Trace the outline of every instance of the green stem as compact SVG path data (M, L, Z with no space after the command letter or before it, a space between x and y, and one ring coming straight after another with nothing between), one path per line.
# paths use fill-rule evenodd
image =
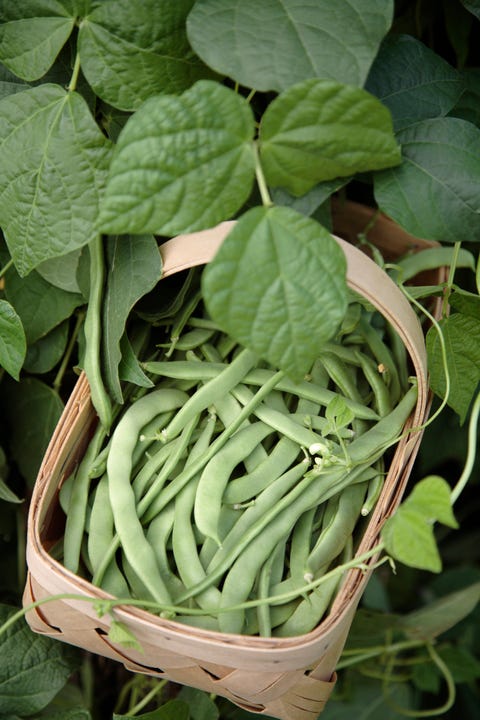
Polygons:
M480 391L476 397L472 408L469 422L468 435L468 443L467 456L463 470L455 486L451 492L451 503L454 504L464 489L469 479L473 469L477 450L477 440L478 424L480 412Z
M0 277L1 279L10 268L13 264L13 259L11 258L0 271Z
M412 430L424 429L434 422L434 421L441 413L447 404L450 393L450 378L445 341L441 327L435 317L419 302L409 293L403 284L399 284L399 287L412 305L416 306L429 320L435 329L437 333L440 344L443 368L445 376L445 389L444 396L440 405L432 416L419 428L412 428Z
M78 51L77 51L73 68L72 74L69 85L67 87L68 92L72 92L75 91L79 75L80 69L80 55Z
M418 640L412 640L410 641L404 641L388 645L375 646L371 648L360 648L343 651L341 658L346 658L338 662L336 666L337 671L360 663L366 660L381 656L385 654L396 654L405 650L413 649L424 646L426 642Z
M447 317L449 298L452 290L454 277L458 260L458 256L461 248L461 242L457 241L454 245L454 249L451 263L449 269L449 274L445 288L443 300L442 305L442 317Z
M437 718L447 712L453 705L455 701L456 693L455 683L449 668L436 651L431 643L425 643L432 661L440 671L446 683L448 692L446 701L439 707L426 710L411 710L397 704L392 698L388 689L388 684L391 679L391 672L395 659L393 656L389 665L390 674L386 674L384 686L384 693L387 704L398 713L406 717L420 718L433 717Z
M266 207L270 207L274 204L269 194L268 188L259 157L257 144L255 142L254 146L255 152L255 173L259 190L263 205Z
M163 688L166 684L168 680L159 680L157 684L136 704L128 710L128 716L133 716L139 713Z

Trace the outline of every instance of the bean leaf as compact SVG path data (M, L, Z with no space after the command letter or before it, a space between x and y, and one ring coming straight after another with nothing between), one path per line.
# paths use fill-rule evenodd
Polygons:
M433 528L433 522L437 520L443 524L453 528L459 527L452 512L449 485L441 478L437 476L429 476L418 483L411 494L401 505L392 517L388 519L381 531L381 537L385 545L386 551L395 559L409 566L434 572L440 572L442 568L441 558L435 540Z
M42 374L48 372L53 369L61 359L66 349L69 337L69 322L67 318L66 320L52 330L46 335L35 342L28 347L23 367L28 372L34 374Z
M254 0L203 0L196 3L187 20L188 37L196 53L211 67L241 84L262 91L274 90L279 92L296 83L311 77L329 78L341 82L362 86L382 40L389 28L393 17L393 2L389 0L336 0L333 13L330 0L262 0L261 4Z
M206 266L203 275L203 290L208 310L214 319L225 331L273 365L282 369L294 379L300 379L308 372L323 343L333 336L343 317L347 304L346 263L344 254L330 234L315 221L289 208L280 207L262 208L258 207L250 210L242 216L222 244L213 261Z
M255 161L253 144L254 126L253 114L247 102L233 91L215 82L204 80L197 83L180 96L160 95L147 101L129 120L119 137L100 214L101 230L111 234L121 233L173 235L207 228L231 217L243 204L250 194L253 182Z
M273 186L281 186L296 196L304 194L320 182L350 175L356 172L381 169L400 163L400 150L394 138L391 118L387 109L375 98L364 90L327 80L310 79L291 87L273 100L263 115L260 131L260 155L267 182Z
M28 81L38 80L49 70L63 46L68 39L74 27L77 13L81 13L84 2L73 0L22 0L15 2L8 0L0 0L0 61L17 76Z
M16 462L21 473L31 487L35 480L43 457L53 432L63 410L63 404L58 395L47 385L36 378L28 377L16 382L8 383L3 390L2 400L12 456Z
M84 303L83 296L77 293L67 292L49 283L37 272L33 271L25 278L21 279L14 269L10 269L7 274L6 281L6 297L12 303L22 322L28 344L30 345L46 335L63 321L69 317L75 309Z
M461 96L463 89L460 73L438 55L410 35L400 35L387 38L384 42L370 72L365 88L380 99L391 110L395 131L399 131L414 123L428 118L444 116L452 109Z
M113 720L188 720L191 716L189 706L184 702L178 699L173 699L163 704L152 711L138 715L123 715L113 714Z
M104 183L111 146L96 124L84 99L75 92L67 93L61 86L47 84L6 97L0 104L0 192L2 196L0 207L0 220L10 252L19 273L24 276L40 263L52 257L63 255L88 243L94 235L100 194Z
M450 390L447 403L459 416L461 425L465 421L472 398L480 381L480 346L478 342L480 335L480 318L457 312L439 322L445 344L447 365L450 379ZM427 348L430 376L430 386L434 393L443 398L446 391L446 383L444 363L440 339L435 328L431 328L427 334Z
M0 364L14 379L18 380L20 371L23 364L26 352L26 341L24 329L20 318L18 314L10 303L5 300L0 300Z
M12 94L28 89L29 85L23 81L22 81L1 64L0 66L0 100Z
M99 5L82 21L79 36L79 48L83 73L98 96L115 107L124 110L136 110L144 100L158 93L179 93L202 77L212 75L190 48L186 35L185 20L195 0L163 0L162 4L154 0L110 0Z
M411 637L430 640L452 628L472 612L480 600L480 581L459 590L448 594L430 603L425 607L410 613L400 619L399 622L403 630Z
M120 344L131 309L138 300L155 286L161 276L161 259L156 240L151 236L141 236L133 238L129 236L109 238L107 248L109 270L103 308L104 345L103 352L108 386L113 398L119 403L123 402L119 373L119 366L122 356Z
M25 622L18 622L2 635L0 643L0 705L3 717L11 714L23 717L35 715L43 710L64 685L77 665L77 655L57 641L33 633ZM17 609L6 605L0 605L0 624L4 623Z
M374 181L375 198L381 209L414 236L441 241L454 242L459 241L463 242L480 241L480 130L468 122L457 118L447 117L421 121L397 134L397 138L402 147L403 162L400 166L375 174Z

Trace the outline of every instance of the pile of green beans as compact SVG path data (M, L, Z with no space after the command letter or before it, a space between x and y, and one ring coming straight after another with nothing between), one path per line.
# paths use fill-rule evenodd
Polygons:
M60 490L60 502L67 518L60 556L65 566L117 597L153 601L161 608L178 608L172 616L176 621L222 632L284 637L310 632L326 614L341 580L340 572L306 593L303 587L353 557L367 517L375 505L383 485L389 448L395 444L416 401L416 386L408 382L408 365L403 347L380 315L353 299L345 321L336 338L323 347L308 376L298 383L272 368L220 331L203 311L199 294L189 297L166 324L169 338L153 360L143 362L143 369L154 382L154 388L137 392L136 398L118 409L110 436L98 425L82 460Z

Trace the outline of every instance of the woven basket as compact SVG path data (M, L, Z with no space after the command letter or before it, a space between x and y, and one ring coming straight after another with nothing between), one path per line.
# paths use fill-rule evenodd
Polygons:
M285 638L267 638L224 634L195 628L157 617L143 610L125 606L114 609L114 616L128 626L140 643L142 652L115 644L108 639L110 616L98 617L91 603L78 600L54 600L28 612L27 621L33 630L123 663L128 670L164 678L223 696L244 709L287 720L314 720L325 706L336 681L334 670L342 650L359 601L368 579L369 571L351 570L345 576L329 613L314 631L302 636ZM81 374L47 449L34 489L30 508L27 544L28 579L24 594L24 603L60 593L73 593L101 599L109 595L67 570L49 554L49 550L62 535L65 521L58 502L59 488L82 456L97 420L90 399L88 383ZM404 296L390 279L367 255L344 240L337 238L347 257L347 277L349 286L367 298L394 326L406 346L418 384L418 401L405 429L421 425L428 413L429 401L424 337L418 320ZM397 446L382 492L357 552L362 553L374 547L383 523L394 511L402 497L421 438L421 431L403 437ZM164 277L193 266L208 263L231 227L232 222L225 222L213 229L172 239L161 246ZM417 250L429 245L406 234L386 218L380 217L368 238L395 258L409 249ZM334 206L335 231L354 240L371 218L371 211L350 203L347 208ZM442 280L440 272L433 282Z

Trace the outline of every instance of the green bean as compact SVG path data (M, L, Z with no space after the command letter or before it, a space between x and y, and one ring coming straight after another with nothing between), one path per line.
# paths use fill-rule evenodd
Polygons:
M243 428L239 429L224 446L208 463L203 470L198 485L195 498L194 515L196 525L202 534L213 539L220 545L221 541L218 535L218 523L223 494L234 468L268 435L272 433L272 428L260 422L258 422Z
M75 481L76 467L63 481L60 487L59 494L59 500L60 506L66 516L68 513L68 509L70 501L71 492Z
M179 336L175 346L175 350L184 352L184 351L196 349L211 338L215 334L216 330L212 328L193 328L193 329Z
M306 561L303 567L303 574L314 575L320 568L329 564L342 550L348 538L352 533L357 522L364 501L366 489L365 482L351 484L340 494L335 514L330 524L323 529L313 548L305 559Z
M91 480L90 473L91 464L97 456L106 436L106 427L99 424L76 471L73 485L70 494L64 537L64 563L65 567L75 573L78 571L82 539L84 530L90 484Z
M232 557L225 559L221 566L210 573L209 578L215 578L226 569L228 569L222 588L222 607L235 606L245 601L249 595L260 567L280 541L289 534L300 516L309 509L315 507L335 492L349 485L364 468L358 467L349 472L340 471L336 468L329 471L334 482L329 482L324 476L321 483L314 482L315 476L307 472L297 485L280 500L276 505L265 512L262 518L249 528L235 549L230 553ZM223 632L241 632L244 620L244 611L238 610L220 615L220 626ZM184 601L187 597L182 595L180 601ZM188 597L192 596L192 589L189 590Z
M299 449L298 444L286 437L282 437L263 462L250 473L231 480L225 489L224 498L225 503L235 504L244 502L259 494L270 483L275 481L277 477L289 468L299 455Z
M284 523L283 533L290 519L287 512L287 520L283 511L286 507L292 514L300 508L302 512L342 490L352 482L352 476L358 475L370 464L383 454L385 447L397 439L407 418L415 404L417 396L417 388L413 385L393 411L365 433L352 441L349 446L349 452L352 468L349 472L335 466L319 471L315 468L305 474L301 481L297 483L296 487L281 498L274 507L267 509L261 518L251 525L238 541L235 547L228 546L228 552L220 554L227 544L225 540L217 554L220 559L215 568L210 568L207 580L188 590L188 592L178 600L182 602L200 592L218 579L237 559L241 553L245 554L247 546L269 525ZM263 544L259 550L257 559L262 559L262 553L268 545L266 541L267 533L262 533ZM322 482L318 484L310 482L321 474L323 475ZM280 537L275 538L275 543L280 541Z
M98 235L89 242L90 270L90 282L89 299L84 324L84 331L86 346L83 366L89 383L92 403L103 427L108 432L112 422L112 404L103 380L101 370L101 345L102 341L101 318L102 298L105 279L105 266L102 236Z
M272 569L279 551L282 550L282 561L283 559L283 549L280 544L267 559L261 568L258 579L257 598L263 599L268 597L271 583L271 579ZM268 603L260 603L257 609L258 633L264 637L271 637L272 633L272 622L271 618L270 607Z
M179 575L182 581L187 588L205 578L205 572L198 555L196 542L191 522L191 518L199 476L198 474L179 493L175 499L172 538L172 545L174 558ZM215 422L214 416L210 416L201 435L192 449L187 462L191 464L207 450L213 434ZM219 606L220 600L220 592L215 588L209 588L205 593L197 595L196 600L201 607L212 609ZM153 525L164 513L160 513L152 522Z
M324 615L329 606L341 580L341 576L334 576L328 579L308 595L308 597L301 601L295 610L284 623L275 629L274 635L277 637L286 637L303 635L314 629L318 624Z
M159 571L170 595L174 598L184 591L185 587L181 578L179 579L173 571L168 558L167 547L168 538L172 535L174 528L175 509L172 502L167 508L150 523L146 532L147 539L153 549Z
M367 493L361 510L361 515L365 517L370 513L375 506L383 488L385 477L383 460L380 458L372 469L376 472L375 473L368 483Z
M189 361L173 361L169 363L160 361L152 361L143 364L144 369L152 373L179 379L206 380L216 377L219 371L229 366L222 363L193 363ZM284 376L276 385L277 389L318 403L322 406L327 406L336 397L336 393L326 388L307 381L294 382ZM241 383L245 385L263 386L272 376L272 370L258 368L246 374ZM378 415L373 409L345 397L345 403L354 413L356 417L373 421L378 420Z
M358 390L357 385L357 380L355 376L348 366L338 357L334 353L322 352L320 358L326 370L333 382L339 389L343 396L361 404L365 402Z
M323 437L291 420L290 417L262 403L255 408L254 413L261 421L285 436L297 443L299 447L309 448L313 445L318 445L322 448L325 455L330 456L334 448L332 442L323 438ZM231 392L243 404L250 402L253 395L249 389L240 385Z
M244 407L234 422L217 437L203 457L199 458L176 477L163 491L160 496L154 497L150 489L141 501L142 505L135 509L135 520L133 524L136 534L138 534L139 516L146 525L155 517L208 462L250 415L255 407L275 386L283 376L283 372L279 371L270 376L269 380L259 389L250 403ZM101 584L103 574L118 546L121 538L117 534L105 556L103 564L98 569L92 580L93 584L97 585ZM132 490L130 495L122 482L122 495L123 505L120 506L120 511L124 511L124 506L127 505L127 516L131 510L131 503L135 498ZM163 389L156 392L176 392L172 389L167 390ZM145 550L148 563L152 563L147 550ZM124 533L128 534L128 528L124 526ZM142 543L142 538L138 536L139 542ZM128 499L128 506L125 500L125 495ZM128 426L125 431L128 435ZM125 472L123 480L127 477ZM128 474L131 471L127 467ZM134 444L134 440L130 443Z
M202 458L200 458L190 466L165 488L160 497L153 498L149 498L150 505L142 508L142 517L145 512L145 521L148 522L170 502L198 471L202 470L207 463L221 448L243 423L245 419L251 415L254 409L263 399L278 383L283 376L283 372L280 371L270 376L268 382L260 388L254 396L249 404L245 405L235 420L216 438Z
M189 445L194 430L198 423L198 416L193 416L185 426L179 438L176 438L168 444L173 448L156 476L151 482L145 495L138 501L137 508L137 513L140 518L143 516L144 508L148 508L152 498L158 497L167 480L172 476L177 468L180 470L179 464Z
M207 408L219 398L223 397L227 393L244 378L245 374L256 364L257 358L250 350L244 349L233 362L225 367L219 375L203 386L188 399L164 430L163 435L166 441L176 437L189 420Z
M137 515L135 495L130 480L132 465L132 455L141 430L154 416L173 408L182 406L185 402L185 393L171 389L160 389L147 394L135 402L122 417L114 430L111 447L107 463L110 491L110 500L114 517L116 531L120 539L126 557L139 578L149 590L150 594L160 603L168 604L171 599L158 570L154 553L146 539L139 519Z
M296 523L291 534L290 551L290 572L293 577L299 577L303 580L307 570L310 546L312 536L314 520L317 508L313 507L305 511L300 517ZM344 491L348 492L348 488Z
M402 364L397 365L390 349L382 339L379 332L369 323L365 317L361 317L358 328L362 338L365 342L379 365L383 367L386 379L388 383L389 387L392 404L395 404L401 396L403 387L404 391L409 385L400 383L399 370L402 366ZM390 327L389 323L386 327Z
M384 375L379 370L378 365L366 355L357 351L356 354L364 374L373 391L375 400L376 409L380 417L387 415L392 409L392 403L390 394L384 380Z

